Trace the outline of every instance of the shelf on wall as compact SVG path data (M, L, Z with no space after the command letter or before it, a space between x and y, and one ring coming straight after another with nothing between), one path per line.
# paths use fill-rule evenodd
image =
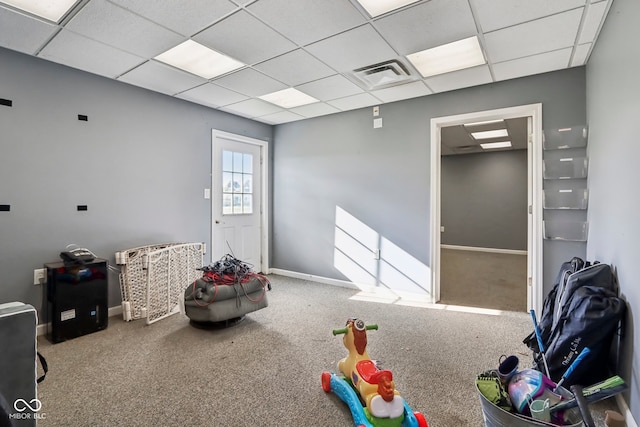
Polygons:
M543 223L544 235L544 239L550 240L584 242L587 240L588 230L588 222L570 221L544 221Z
M575 126L573 127L568 127L556 129L546 130L543 131L543 148L546 150L550 150L576 148L586 147L587 143L588 130L586 126Z
M566 187L559 189L543 189L543 209L558 209L579 210L583 210L587 209L588 201L588 190L583 188Z
M586 178L588 171L588 157L566 157L568 158L552 159L543 160L543 175L544 179L567 179Z

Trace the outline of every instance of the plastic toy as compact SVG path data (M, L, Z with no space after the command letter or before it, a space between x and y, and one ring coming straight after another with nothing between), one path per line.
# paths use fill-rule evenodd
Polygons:
M344 334L343 343L349 352L347 356L338 362L338 369L341 375L331 372L323 372L321 378L322 387L325 392L333 392L348 405L355 423L359 427L428 427L425 417L419 412L414 412L396 389L391 370L380 370L370 358L366 350L367 340L366 330L378 330L378 325L365 325L365 321L355 318L347 319L345 328L333 330L333 335Z

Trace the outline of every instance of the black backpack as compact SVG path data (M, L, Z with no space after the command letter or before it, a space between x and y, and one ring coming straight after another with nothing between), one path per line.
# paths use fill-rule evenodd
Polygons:
M591 351L587 356L563 382L563 386L568 387L574 383L586 386L605 379L609 376L609 358L613 338L619 332L626 305L618 296L617 282L609 265L600 263L591 264L575 257L570 261L562 264L553 288L544 301L543 311L538 325L545 351L545 355L550 378L557 383L572 363L586 346ZM534 368L544 373L545 368L534 331L522 341L534 352Z

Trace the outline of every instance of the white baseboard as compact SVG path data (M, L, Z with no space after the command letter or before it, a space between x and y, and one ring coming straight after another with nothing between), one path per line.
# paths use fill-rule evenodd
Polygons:
M110 307L108 310L108 317L119 316L117 315L122 315L122 307L123 306L119 305L118 306ZM49 326L49 324L41 324L37 325L37 336L45 335Z
M473 251L495 253L507 254L518 255L527 255L527 250L516 250L506 249L492 248L474 247L454 245L446 245L442 244L440 248L447 249L456 250Z
M302 273L281 269L275 268L271 268L269 273L273 274L300 279L342 287L352 289L361 289L357 285L352 282L336 279L329 278L315 275Z

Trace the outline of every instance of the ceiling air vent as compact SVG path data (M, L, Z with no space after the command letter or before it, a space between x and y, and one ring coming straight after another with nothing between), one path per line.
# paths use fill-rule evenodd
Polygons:
M456 152L463 152L480 151L478 150L479 146L477 145L462 145L464 146L460 146L452 147L452 150Z
M400 62L396 60L392 60L364 67L354 70L351 74L359 84L363 85L368 90L380 89L406 83L416 79L410 74L406 67Z

